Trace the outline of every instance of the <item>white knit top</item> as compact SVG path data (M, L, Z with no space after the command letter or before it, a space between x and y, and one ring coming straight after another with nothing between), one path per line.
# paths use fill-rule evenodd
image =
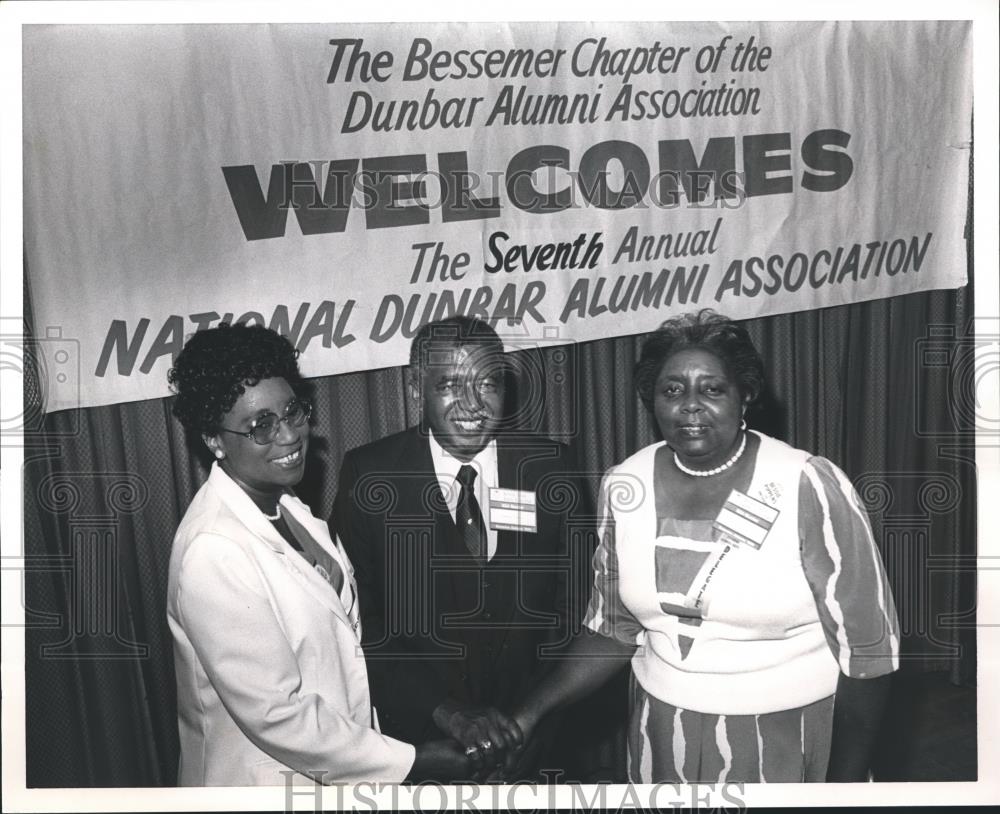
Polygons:
M663 443L646 447L607 473L603 486L601 543L594 558L595 584L584 625L592 630L640 645L632 661L635 678L650 695L682 708L713 714L759 714L800 707L835 693L838 672L857 677L875 677L898 668L898 628L892 599L864 511L846 476L831 463L761 434L755 469L745 494L778 510L778 516L759 549L722 541L710 522L657 517L654 470L657 453L670 454Z

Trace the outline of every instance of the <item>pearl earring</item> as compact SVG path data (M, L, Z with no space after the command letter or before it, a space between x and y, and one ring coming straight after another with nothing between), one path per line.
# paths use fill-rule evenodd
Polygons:
M221 450L215 450L215 457L220 460L222 460L225 456L224 452Z

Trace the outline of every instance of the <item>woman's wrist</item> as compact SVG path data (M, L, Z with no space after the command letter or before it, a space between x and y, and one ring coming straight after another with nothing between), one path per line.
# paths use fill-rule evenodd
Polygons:
M531 706L521 706L514 710L512 716L520 728L526 742L530 737L537 725L542 716L538 711Z

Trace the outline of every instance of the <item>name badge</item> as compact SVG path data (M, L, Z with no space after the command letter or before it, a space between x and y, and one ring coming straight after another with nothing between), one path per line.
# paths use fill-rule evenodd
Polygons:
M713 523L713 528L720 532L720 541L742 546L748 546L756 550L760 548L780 513L777 509L734 489L730 494L719 514Z
M536 497L535 492L501 488L489 488L489 518L490 528L494 530L509 530L516 531L537 532Z

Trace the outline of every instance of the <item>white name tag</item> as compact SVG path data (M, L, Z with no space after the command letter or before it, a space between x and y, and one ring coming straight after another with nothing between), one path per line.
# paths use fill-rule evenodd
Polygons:
M734 489L730 494L719 514L713 523L713 528L720 532L720 541L727 542L742 546L749 546L755 549L760 548L779 514L778 510L768 505Z
M489 488L489 520L490 528L494 530L505 530L537 532L536 497L534 492L502 488Z

